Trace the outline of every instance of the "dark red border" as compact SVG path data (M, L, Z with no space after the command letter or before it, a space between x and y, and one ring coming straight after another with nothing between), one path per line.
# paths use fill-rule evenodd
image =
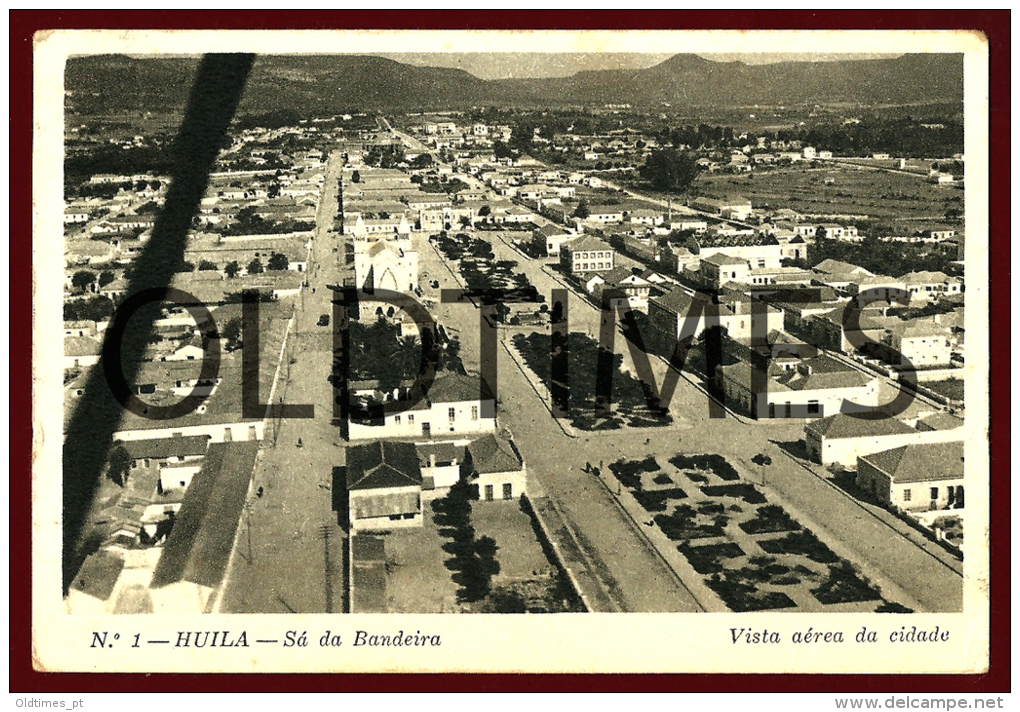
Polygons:
M647 691L932 692L990 693L1010 691L1010 566L1009 365L1010 87L1010 11L676 11L672 12L564 11L292 11L10 11L10 180L11 333L32 333L31 254L32 39L36 31L61 28L102 29L419 29L974 29L989 38L991 74L990 137L997 150L990 151L991 287L990 293L992 394L991 417L992 496L991 501L991 670L983 675L455 675L310 675L276 674L156 675L40 673L33 671L31 653L31 349L26 346L11 352L11 543L10 690L22 692L81 692L148 691L158 692L287 691Z

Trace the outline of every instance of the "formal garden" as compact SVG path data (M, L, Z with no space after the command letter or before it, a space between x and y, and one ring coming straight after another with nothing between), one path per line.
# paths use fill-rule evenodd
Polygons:
M839 556L779 504L770 502L758 486L744 480L728 459L716 454L676 454L663 464L654 456L611 463L605 476L611 487L628 491L649 519L643 523L658 530L712 590L735 612L777 610L911 612L908 608L883 598L879 588L867 579L855 564Z
M486 240L459 232L454 238L443 232L430 238L449 261L456 263L461 277L470 296L478 297L482 304L497 305L504 308L497 310L497 320L501 320L508 310L504 303L523 302L541 303L546 299L530 282L526 275L515 271L518 263L512 260L496 260L491 244ZM501 290L499 296L486 293L493 290Z

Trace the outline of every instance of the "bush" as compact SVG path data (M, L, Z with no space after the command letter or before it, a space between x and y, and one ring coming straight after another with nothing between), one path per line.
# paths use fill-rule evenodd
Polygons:
M660 490L650 491L636 491L632 494L645 510L649 512L663 512L667 510L666 503L672 500L677 500L687 498L686 494L680 487Z
M718 594L733 612L743 612L778 609L795 607L795 602L786 594L779 592L763 592L753 585L727 575L715 574L705 583Z
M852 563L846 560L841 560L829 566L828 579L816 588L810 591L821 604L831 604L866 601L881 598L880 591L868 579L864 577Z
M799 529L799 524L781 507L777 505L765 505L758 508L755 519L739 524L740 528L748 534L754 534L772 532L793 531Z
M618 461L609 465L610 470L621 484L631 489L640 490L642 487L640 475L641 472L654 472L658 470L659 466L653 456L640 461Z
M804 530L791 533L781 538L765 540L758 542L762 549L771 554L791 554L802 555L817 563L828 564L838 562L839 558L809 530Z
M685 556L697 572L701 574L708 574L721 572L723 568L721 560L735 558L746 555L744 551L734 542L694 547L688 544L677 546L678 550Z
M913 613L914 610L896 602L882 601L884 602L875 609L875 613Z
M690 539L719 537L725 534L724 528L728 520L725 515L717 516L708 523L699 521L700 517L698 512L688 505L680 505L669 515L658 515L653 519L662 532L670 539L674 541L682 541Z
M722 455L714 454L707 454L692 455L678 454L669 459L669 463L680 470L696 469L709 472L726 481L732 481L739 480L739 475L733 467Z
M748 503L754 505L767 503L767 499L760 493L754 485L743 483L739 484L706 486L701 487L701 491L706 495L712 497L734 497L739 498Z

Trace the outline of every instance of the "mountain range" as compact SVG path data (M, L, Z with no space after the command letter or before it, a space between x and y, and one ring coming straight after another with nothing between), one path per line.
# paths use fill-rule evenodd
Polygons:
M568 77L483 80L461 69L415 66L380 57L365 55L258 55L240 109L251 113L291 110L312 116L358 110L425 110L479 106L542 106L628 104L638 107L709 107L814 104L892 105L963 102L963 54L915 54L889 59L813 62L790 62L750 65L739 62L715 62L693 54L678 54L647 69L582 71ZM199 58L137 58L117 54L69 58L66 66L65 89L72 91L71 106L85 113L184 108Z

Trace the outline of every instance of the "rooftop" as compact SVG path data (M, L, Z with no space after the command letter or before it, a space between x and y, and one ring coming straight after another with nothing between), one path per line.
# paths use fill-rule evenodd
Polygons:
M964 419L943 411L934 414L921 419L918 422L919 429L923 426L930 430L949 430L964 426Z
M512 441L493 434L489 434L470 443L468 447L473 469L480 474L519 471L523 465L523 461Z
M155 459L159 460L174 457L179 457L203 455L207 452L209 441L209 435L197 435L155 439L121 441L121 445L127 451L129 458L133 460L144 459Z
M196 474L187 490L175 523L153 575L151 587L156 588L184 581L215 588L223 579L233 544L234 537L247 493L259 444L254 440L211 444L201 470Z
M464 375L452 372L443 372L437 375L427 393L428 400L433 403L479 402L481 398L481 381L478 376Z
M889 475L895 484L903 484L941 481L949 479L962 479L964 475L964 442L959 442L909 445L859 457L859 461L865 462Z
M71 586L72 590L80 591L94 598L105 601L110 598L120 574L124 567L124 560L119 556L108 551L100 550L86 558Z
M363 490L413 486L420 486L422 482L420 465L415 445L409 442L375 441L375 442L349 447L347 453L347 486L349 490Z
M826 439L837 439L878 436L910 433L917 431L903 422L884 414L880 414L876 417L865 417L840 413L810 422L804 429Z
M748 263L746 259L734 257L721 252L710 255L709 257L702 258L702 262L708 263L717 266L738 265L746 267Z

